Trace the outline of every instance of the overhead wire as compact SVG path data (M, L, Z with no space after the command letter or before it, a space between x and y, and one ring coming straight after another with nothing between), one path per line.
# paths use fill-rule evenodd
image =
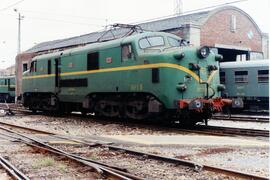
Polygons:
M15 6L23 2L24 1L26 0L21 0L16 2L12 4L11 4L6 7L0 9L0 11L4 11L9 9L10 8Z
M92 17L81 16L78 16L69 14L65 14L52 12L39 11L29 10L22 10L20 11L28 13L43 14L57 15L61 16L70 17L82 19L89 19L100 20L104 21L108 19L104 18Z
M94 26L103 28L107 26L98 24L78 22L69 21L58 19L47 18L39 17L27 16L27 18L32 19L48 21L60 22L65 23L81 25ZM94 19L99 20L108 21L108 19L104 18L85 17L81 16L76 16L68 14L52 13L39 11L27 10L21 10L22 12L26 12L42 14L57 14L61 16L67 16L76 18L87 19ZM226 5L236 3L247 1L249 0L236 0L238 1L229 2L217 5L207 7L193 10L185 12L182 14L180 15L185 15L190 13L200 11L209 9ZM165 18L174 17L176 16L174 15L167 15L169 16L164 16L156 18L146 20L132 23L129 24L138 24L152 21L156 20L160 20ZM22 2L26 0L21 0L4 8L5 10ZM1 12L1 8L0 10Z

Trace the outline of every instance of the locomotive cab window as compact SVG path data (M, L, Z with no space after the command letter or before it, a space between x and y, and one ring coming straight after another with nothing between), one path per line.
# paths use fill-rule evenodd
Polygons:
M269 81L269 70L258 70L258 77L257 75L258 79L258 82L261 83L268 83Z
M154 47L158 47L163 46L165 45L164 38L161 36L155 36L151 37L145 37L139 40L139 45L141 49L145 49Z
M248 81L248 71L235 71L235 83L247 83Z
M36 61L32 61L31 64L30 68L30 72L36 72L37 67L35 66L37 66L37 62Z
M180 47L182 45L181 40L169 37L168 36L168 41L170 46L173 47Z
M121 46L122 61L124 61L122 62L130 60L134 59L134 55L133 51L132 46L131 44L125 44Z
M87 54L87 70L95 70L99 69L99 53L97 52L93 52L95 53L91 53Z

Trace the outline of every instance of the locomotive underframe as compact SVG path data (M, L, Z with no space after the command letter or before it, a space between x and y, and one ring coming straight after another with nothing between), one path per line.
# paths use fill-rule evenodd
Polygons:
M73 111L78 111L84 114L93 113L97 116L110 117L125 118L138 120L149 119L153 118L157 121L180 121L181 124L192 126L198 122L202 122L206 120L211 117L211 113L209 110L205 109L204 113L189 110L188 108L184 109L179 109L176 104L176 109L166 109L162 103L156 97L151 94L147 93L94 93L87 95L83 103L68 102L64 102L60 101L56 94L50 93L34 93L25 93L23 96L23 105L31 110L36 111L53 111L57 113L70 113Z
M234 109L234 111L241 111L245 110L252 111L258 111L269 110L269 98L267 97L229 97L232 98L239 98L243 100L244 107L241 109Z
M7 103L14 102L15 97L10 95L10 93L0 93L0 102L4 103L2 102L9 102Z

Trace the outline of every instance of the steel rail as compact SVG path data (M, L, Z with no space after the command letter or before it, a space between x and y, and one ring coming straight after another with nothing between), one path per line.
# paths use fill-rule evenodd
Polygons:
M179 129L168 127L169 128L175 130L186 132L195 133L205 134L210 135L224 136L225 135L235 135L250 136L254 137L256 136L269 137L269 131L265 130L248 129L240 128L234 128L224 127L210 126L204 127L201 125L199 125L197 129L177 128ZM36 131L45 134L48 132L42 131ZM209 132L204 132L207 130L209 130ZM3 124L3 122L0 122L0 124ZM23 127L21 128L25 129L27 128ZM215 130L214 128L215 127Z
M0 164L14 179L21 180L30 180L27 176L18 169L7 160L0 155Z
M52 132L41 130L31 128L19 125L8 123L0 121L0 125L4 125L15 128L24 130L28 131L42 134L53 135L53 136L58 138L67 140L72 141L78 143L82 143L86 145L94 147L93 146L103 145L103 143L97 143L95 140L93 143L89 143L78 139L79 138L68 137L64 135L57 134ZM99 162L94 162L97 163Z
M204 170L212 172L220 173L226 175L247 179L260 180L268 180L268 178L245 173L233 170L221 168L216 167L207 165L199 164L193 163L195 162L187 161L183 160L174 158L170 158L163 156L147 153L136 151L125 148L118 147L109 145L106 145L104 146L112 150L126 152L131 154L138 155L148 158L154 159L176 164L178 165L182 165L190 167L192 167L197 171Z
M0 124L12 127L19 129L25 130L37 133L51 135L56 135L56 134L51 132L40 130L27 127L19 125L8 123L0 121Z
M142 178L120 170L110 166L106 166L94 163L90 160L61 150L50 145L42 142L36 139L20 133L11 130L3 127L0 127L0 129L4 130L8 132L16 135L21 137L23 138L15 138L26 144L30 146L45 150L51 153L63 156L69 159L73 160L90 167L96 170L99 174L103 175L105 174L106 176L115 178L123 180L129 180L133 179L138 180L143 180L143 178ZM32 143L30 143L23 139L24 138L38 144L39 145L36 145Z
M222 127L214 126L197 125L194 129L180 128L176 128L174 127L171 129L184 132L195 133L197 133L209 135L215 135L219 136L230 135L235 135L250 136L254 137L256 136L269 137L269 130L248 129L244 128ZM31 131L43 134L47 134L56 135L56 133L29 128L27 127L14 124L7 123L2 121L0 121L0 124L9 126L22 129Z
M209 120L215 120L230 121L248 122L254 122L265 123L269 123L269 117L264 117L248 116L250 117L246 116L234 116L228 117L221 115L215 115Z
M251 136L254 137L256 136L269 137L269 130L250 129L242 128L226 127L214 126L197 125L195 129L195 130L202 131L208 131L205 133L213 133L210 131L214 131L214 133L219 134L239 135Z
M167 129L171 129L172 130L186 132L193 133L197 133L210 135L223 136L234 135L249 136L254 137L256 136L269 137L269 131L265 130L248 129L242 128L235 128L223 127L219 127L218 131L214 132L213 126L208 126L209 128L208 128L209 132L204 131L207 129L202 129L203 125L196 126L201 128L193 129L189 129L180 127L178 128L173 127L170 125L171 126L166 126ZM153 127L157 127L155 126L153 125ZM147 125L149 125L148 123ZM217 127L216 125L215 127Z

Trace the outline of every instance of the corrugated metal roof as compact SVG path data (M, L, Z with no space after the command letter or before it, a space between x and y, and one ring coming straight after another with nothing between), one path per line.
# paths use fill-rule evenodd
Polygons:
M142 27L142 29L149 31L164 31L181 27L182 25L189 24L201 25L203 21L208 15L210 11L206 11L197 13L178 16L173 17L144 23L138 25ZM27 53L38 52L55 49L73 46L77 46L79 45L92 43L97 41L105 31L101 31L103 32L95 32L79 36L69 38L65 39L51 41L45 42L38 44L30 49L26 50ZM127 29L119 29L113 32L118 36L116 37L120 37L127 32ZM112 34L108 34L103 38L106 39L110 39L113 37Z

